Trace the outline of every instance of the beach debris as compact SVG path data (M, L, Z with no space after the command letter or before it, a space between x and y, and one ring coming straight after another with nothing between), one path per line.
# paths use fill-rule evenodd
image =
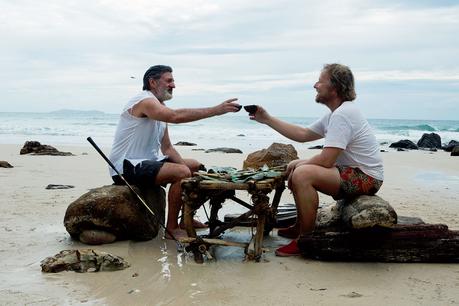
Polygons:
M317 146L312 146L307 149L323 149L323 145L315 145Z
M418 146L410 140L406 139L396 142L389 145L390 148L395 148L410 149L417 150L418 148Z
M217 148L209 149L205 150L205 153L221 152L226 153L244 153L240 150L235 148L222 147Z
M364 296L363 295L357 292L351 291L353 292L351 292L347 294L341 296L352 298L356 298Z
M246 159L243 163L243 169L249 169L247 168L257 169L261 167L266 164L269 167L274 167L286 165L293 160L298 159L298 155L296 149L290 144L272 143L268 148L253 152L248 155Z
M13 166L6 161L0 161L0 167L3 168L13 168Z
M421 148L437 149L441 148L441 138L438 134L434 133L424 133L420 139L418 140L417 145L420 149Z
M121 257L108 253L91 249L78 249L76 250L64 250L53 256L45 258L41 263L42 272L51 273L57 273L63 271L88 272L111 271L121 270L130 267L129 263Z
M68 185L52 184L48 184L45 189L70 189L76 187L72 185Z
M265 165L257 170L250 169L244 170L238 170L233 167L210 167L207 173L200 171L195 173L195 175L200 177L203 179L213 181L221 181L237 183L245 183L249 181L260 181L264 179L271 178L275 178L281 176L285 168L284 166L271 168Z
M59 151L55 148L49 145L42 145L40 142L36 141L26 141L23 147L20 151L21 156L22 155L26 154L35 155L42 155L63 156L73 156L75 155L70 152L63 152Z
M111 185L93 189L81 196L69 205L64 216L64 226L71 237L87 244L95 244L110 243L116 240L123 240L128 239L144 241L152 239L156 237L159 231L159 226L154 218L138 200L135 195L131 192L127 186ZM161 186L157 186L143 190L140 190L134 186L135 190L142 194L147 204L164 223L165 215L165 191Z
M173 145L180 146L197 146L197 144L185 141L180 141L175 144Z
M307 236L301 236L298 241L298 245L304 257L330 261L401 262L459 262L459 232L450 230L443 224L398 224L390 228L373 227L362 230L336 231L316 231L312 234Z

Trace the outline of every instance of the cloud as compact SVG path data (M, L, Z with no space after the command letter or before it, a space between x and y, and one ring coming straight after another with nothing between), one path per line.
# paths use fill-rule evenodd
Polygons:
M459 21L459 5L454 1L365 1L361 0L317 1L292 0L285 2L270 0L259 2L240 0L157 1L153 0L43 1L20 0L12 1L0 0L0 39L5 42L0 50L0 85L2 109L53 110L57 100L65 97L69 107L112 110L115 102L121 104L141 86L140 81L144 72L150 65L161 63L173 66L177 85L178 105L189 98L211 102L224 95L248 97L277 107L279 98L295 101L315 95L312 87L324 63L338 62L351 66L360 87L378 90L389 84L404 84L406 88L423 83L425 96L445 95L444 100L457 105L459 65L456 59L459 52L459 42L456 38ZM396 96L403 95L402 86L391 86L391 93ZM435 89L442 81L443 86L440 93ZM372 98L378 101L380 94ZM414 99L405 103L415 103ZM42 103L29 102L38 100Z

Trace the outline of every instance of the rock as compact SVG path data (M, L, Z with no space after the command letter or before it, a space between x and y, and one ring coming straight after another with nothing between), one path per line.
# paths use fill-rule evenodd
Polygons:
M196 146L197 144L189 142L184 141L180 141L175 144L173 145L180 146Z
M0 167L5 168L13 168L13 166L6 161L0 161Z
M417 143L417 146L421 148L441 148L441 138L438 134L434 133L424 133Z
M70 189L75 187L72 185L66 185L52 184L48 184L46 188L44 189Z
M63 152L59 151L55 148L49 145L43 145L39 143L41 142L35 141L26 141L23 147L20 151L21 155L25 154L38 155L43 155L64 156L73 156L75 155L69 152Z
M455 140L451 140L446 146L442 147L443 150L447 152L452 152L453 148L457 146L459 146L459 142Z
M280 166L285 165L293 160L298 159L298 154L293 145L289 144L273 143L266 149L264 149L250 153L244 161L243 164L243 169L249 169L247 168L257 169L261 167L266 164L270 167Z
M64 220L64 224L71 237L87 244L99 244L128 239L135 240L150 240L157 236L159 229L159 225L151 214L130 190L127 186L121 186L111 185L97 188L91 190L70 204L65 214ZM165 211L165 192L163 188L158 185L142 192L136 187L133 188L141 195L148 205L164 225Z
M97 245L107 243L111 243L115 241L117 237L113 234L106 231L96 230L83 230L79 236L79 240L83 243L93 245Z
M411 149L417 150L418 148L418 146L411 141L409 140L400 140L400 141L393 143L388 147L394 148Z
M419 146L419 150L432 152L436 152L439 151L435 148L421 147L420 147Z
M376 226L383 227L391 227L397 224L397 215L395 211L389 203L378 196L373 196L363 195L351 200L339 200L337 203L341 212L341 219L349 228L358 229L367 228Z
M120 270L130 267L129 263L121 257L104 252L90 249L84 249L80 250L64 250L54 256L45 258L41 263L42 272L53 273L64 271L87 272L110 271Z
M215 148L206 150L205 153L219 152L228 153L244 153L240 150L235 148L219 147L221 148Z
M351 229L356 229L369 228L377 226L382 227L391 227L397 224L397 215L395 211L388 202L377 196L371 196L363 195L352 199L340 200L335 203L337 204L319 208L316 220L316 231L326 230L327 231L335 231Z
M455 146L452 150L450 156L459 156L459 145L457 146Z

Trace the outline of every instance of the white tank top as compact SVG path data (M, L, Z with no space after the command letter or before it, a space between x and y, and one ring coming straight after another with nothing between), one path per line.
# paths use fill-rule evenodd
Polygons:
M132 115L128 112L135 104L147 98L155 97L150 91L145 90L140 93L128 101L121 114L115 134L111 152L109 158L119 172L123 174L123 163L124 159L129 160L134 166L144 160L162 160L166 158L160 151L162 138L163 138L165 129L167 125L163 122L147 118L140 118ZM115 171L109 167L111 176L116 175Z

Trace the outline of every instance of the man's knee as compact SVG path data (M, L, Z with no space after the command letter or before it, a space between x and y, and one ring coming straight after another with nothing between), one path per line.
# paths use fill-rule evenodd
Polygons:
M192 173L199 171L202 165L200 162L194 159L188 159L187 158L186 163L189 169Z
M191 171L189 167L183 165L183 166L178 167L178 169L176 171L175 175L177 178L177 180L179 180L191 177Z
M294 169L292 176L292 187L295 188L300 188L306 186L304 185L312 184L316 171L315 167L312 165L303 165Z

